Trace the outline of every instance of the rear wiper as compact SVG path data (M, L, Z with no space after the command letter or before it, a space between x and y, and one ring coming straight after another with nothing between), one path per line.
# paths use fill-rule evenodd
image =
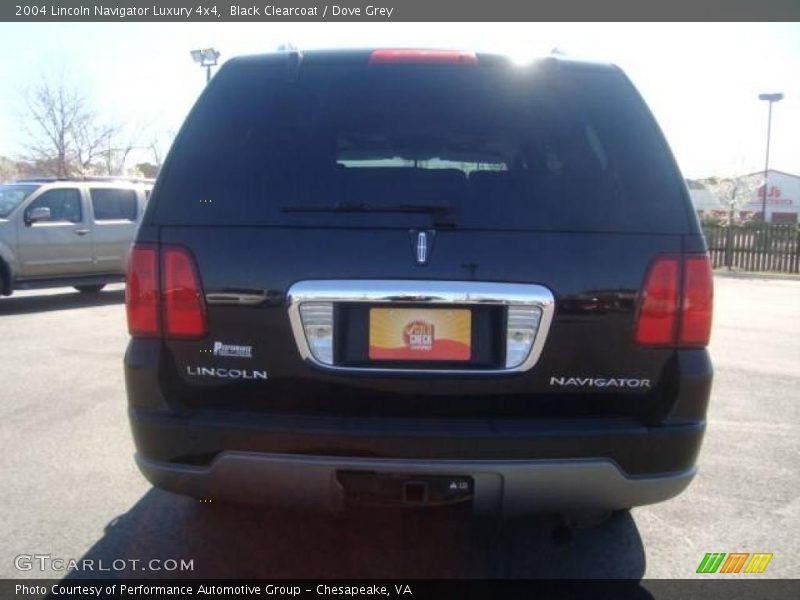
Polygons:
M451 206L420 204L395 204L391 205L345 202L336 203L287 205L280 208L282 212L324 212L347 213L368 213L372 212L395 213L425 213L437 216L434 223L445 226L456 226L452 216L453 212Z

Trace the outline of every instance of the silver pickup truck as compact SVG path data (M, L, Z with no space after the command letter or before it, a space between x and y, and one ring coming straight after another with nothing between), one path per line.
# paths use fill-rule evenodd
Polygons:
M48 179L26 180L0 186L0 295L10 295L14 290L62 286L72 286L83 293L96 293L109 283L123 280L127 253L143 214L153 181L144 179L126 179L86 178L82 179Z

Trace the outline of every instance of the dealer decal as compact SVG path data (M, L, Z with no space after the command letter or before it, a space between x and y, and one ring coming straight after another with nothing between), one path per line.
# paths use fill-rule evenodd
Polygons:
M246 345L240 345L226 344L216 340L213 345L213 355L226 357L247 358L252 358L252 346Z

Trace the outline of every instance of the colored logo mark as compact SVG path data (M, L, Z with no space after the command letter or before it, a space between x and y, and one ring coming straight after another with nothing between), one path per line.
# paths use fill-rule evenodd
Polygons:
M718 573L727 574L750 573L763 573L774 555L770 553L706 553L696 570L697 573L707 574Z

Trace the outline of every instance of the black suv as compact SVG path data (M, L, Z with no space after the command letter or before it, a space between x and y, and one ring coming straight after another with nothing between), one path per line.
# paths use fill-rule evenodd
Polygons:
M703 238L678 168L650 112L625 75L614 66L549 57L522 68L499 56L447 51L379 50L271 54L230 59L213 78L184 124L157 181L129 260L127 294L130 343L124 360L130 415L140 471L156 486L192 496L330 509L367 505L428 506L466 502L476 514L623 508L666 500L682 491L694 476L713 372L706 348L711 326L712 278Z

